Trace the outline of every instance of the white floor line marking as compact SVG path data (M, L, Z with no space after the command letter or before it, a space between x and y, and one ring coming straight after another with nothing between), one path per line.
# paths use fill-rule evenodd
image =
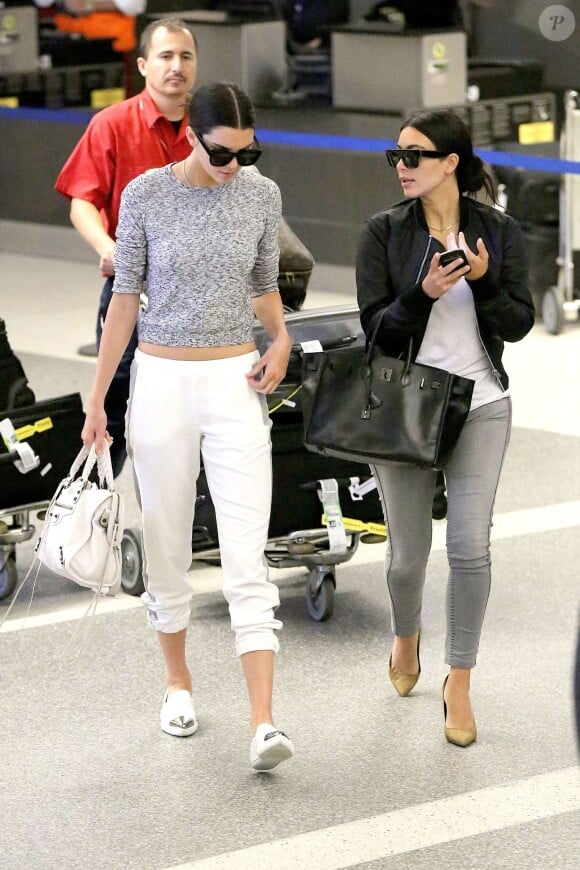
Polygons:
M82 604L78 604L49 613L33 614L28 617L9 618L2 628L0 635L5 633L14 632L24 629L30 629L55 624L80 620L85 614L91 597L87 597ZM98 603L96 615L133 609L143 606L139 598L135 598L124 595L117 598L104 598ZM32 607L34 608L34 601Z
M555 816L580 810L580 789L577 766L539 775L503 786L486 788L405 808L380 815L226 853L173 867L166 870L218 870L224 868L243 870L301 870L306 866L315 866L317 870L339 870L394 855L402 854Z
M491 541L579 526L580 526L580 500L571 502L547 505L494 515L491 535ZM384 548L380 545L361 545L352 560L352 564L367 564L378 560L377 556ZM433 539L431 552L438 552L444 550L446 545L445 537L447 525L444 520L433 524Z
M496 540L559 529L564 529L580 525L580 500L566 503L555 504L520 510L497 515L494 519L491 536L492 540Z
M504 513L495 515L491 541L580 526L580 500ZM4 633L82 619L87 605L83 604L59 609L51 613L32 615L28 619L20 618L11 619L1 628ZM221 570L197 562L190 574L195 596L221 591ZM380 562L384 560L385 546L380 544L360 544L350 561L343 566L341 570L348 570L348 565L355 567ZM106 598L100 603L96 613L114 613L142 607L140 598L123 594L115 598ZM439 552L445 549L446 522L434 523L432 552ZM281 585L285 579L296 577L299 572L305 574L307 568L298 565L295 569L271 569L272 579Z

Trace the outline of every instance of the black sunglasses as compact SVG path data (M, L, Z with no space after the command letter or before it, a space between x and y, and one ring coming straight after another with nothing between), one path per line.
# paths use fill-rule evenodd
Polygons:
M385 153L390 166L395 167L401 159L406 168L417 168L419 164L420 159L424 157L435 158L440 158L448 156L450 152L446 152L435 150L411 149L386 149Z
M201 145L208 155L210 164L216 167L223 167L229 164L235 157L239 166L249 166L255 164L262 154L262 149L256 137L253 145L237 151L233 151L222 146L214 146L210 149L200 134L196 132L196 135Z

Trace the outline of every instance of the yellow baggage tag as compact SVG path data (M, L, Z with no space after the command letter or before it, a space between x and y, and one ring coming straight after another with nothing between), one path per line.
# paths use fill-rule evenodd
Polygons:
M31 437L35 434L40 434L54 427L50 417L45 417L31 424L27 424L14 430L18 440L21 441Z

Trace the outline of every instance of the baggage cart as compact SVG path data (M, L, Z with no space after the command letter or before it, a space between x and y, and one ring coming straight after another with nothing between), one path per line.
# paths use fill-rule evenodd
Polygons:
M577 320L580 309L580 284L577 277L580 270L580 174L565 173L561 185L560 194L559 249L557 283L545 290L542 302L542 320L547 331L552 335L560 334L566 320ZM560 153L563 160L580 161L580 101L578 92L570 90L565 93L565 121L563 134L560 141Z

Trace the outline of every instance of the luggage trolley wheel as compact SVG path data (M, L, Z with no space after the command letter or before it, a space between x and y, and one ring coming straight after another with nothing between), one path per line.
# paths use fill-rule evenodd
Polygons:
M4 599L10 596L16 588L18 580L18 572L16 564L16 556L14 547L0 552L0 600Z
M542 300L542 319L544 326L548 333L555 335L559 334L563 328L564 320L564 300L562 290L557 286L552 286L545 291Z
M145 590L143 575L142 541L140 532L130 528L126 528L124 532L121 544L122 564L121 585L124 591L129 594L135 596L141 595Z
M308 612L313 619L320 622L326 621L332 616L334 609L334 595L336 583L334 570L334 566L326 566L322 565L311 568L308 575L306 590L306 601Z

